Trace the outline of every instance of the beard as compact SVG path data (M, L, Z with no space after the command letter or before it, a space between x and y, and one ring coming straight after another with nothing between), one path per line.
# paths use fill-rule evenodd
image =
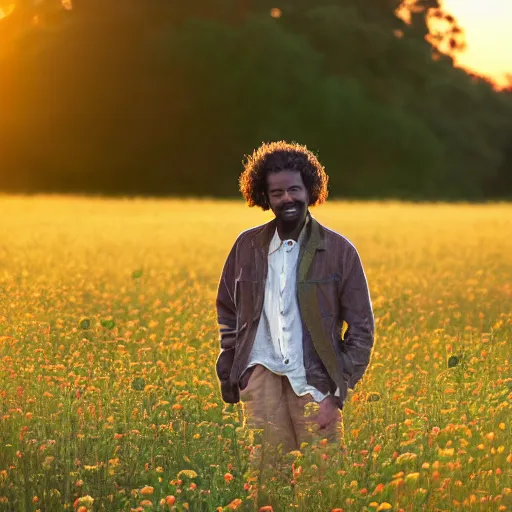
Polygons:
M282 206L277 210L276 215L277 220L281 223L287 225L292 226L298 224L304 220L306 216L307 207L305 202L301 201L295 201L292 203L288 203Z

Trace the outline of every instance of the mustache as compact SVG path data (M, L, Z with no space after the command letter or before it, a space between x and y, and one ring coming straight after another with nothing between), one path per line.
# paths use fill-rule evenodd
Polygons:
M279 211L283 211L287 209L292 207L296 207L299 209L304 207L305 205L305 203L301 201L296 201L292 203L288 203L284 205L279 208Z

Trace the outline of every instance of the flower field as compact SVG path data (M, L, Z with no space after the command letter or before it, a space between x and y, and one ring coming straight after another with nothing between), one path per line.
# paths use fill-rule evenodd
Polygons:
M218 348L215 303L217 282L225 258L239 232L271 219L271 214L244 207L244 203L209 201L0 196L0 511L94 511L143 510L210 511L253 510L258 481L247 471L252 435L243 428L241 407L222 404L214 369ZM332 202L311 211L319 221L349 238L360 252L369 282L376 320L376 341L367 375L349 395L344 410L344 451L320 440L286 456L286 462L265 485L270 504L260 510L339 511L512 511L512 204L470 205Z

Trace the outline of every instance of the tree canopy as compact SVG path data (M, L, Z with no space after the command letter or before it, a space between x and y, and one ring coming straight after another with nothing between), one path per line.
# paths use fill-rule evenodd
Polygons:
M398 14L401 0L191 0L187 2L156 0L116 2L112 0L28 0L0 1L0 12L8 13L0 22L0 190L22 192L83 192L117 194L195 195L236 196L243 158L263 141L286 139L308 145L319 157L330 177L331 197L397 197L415 199L477 199L512 196L512 89L497 91L489 81L454 67L452 56L464 48L463 34L454 17L441 10L438 0L413 0L408 3L409 20ZM432 19L443 21L432 30Z

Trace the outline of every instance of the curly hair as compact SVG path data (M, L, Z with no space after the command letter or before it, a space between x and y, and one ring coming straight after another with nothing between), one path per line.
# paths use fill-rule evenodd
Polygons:
M328 195L328 177L323 166L319 162L316 156L305 146L295 143L288 143L284 141L279 141L263 144L253 152L252 156L248 156L244 166L244 170L240 176L239 181L240 189L246 202L250 207L259 206L265 211L270 208L267 192L267 184L266 177L269 172L278 172L284 170L299 171L309 196L309 207L324 203Z

